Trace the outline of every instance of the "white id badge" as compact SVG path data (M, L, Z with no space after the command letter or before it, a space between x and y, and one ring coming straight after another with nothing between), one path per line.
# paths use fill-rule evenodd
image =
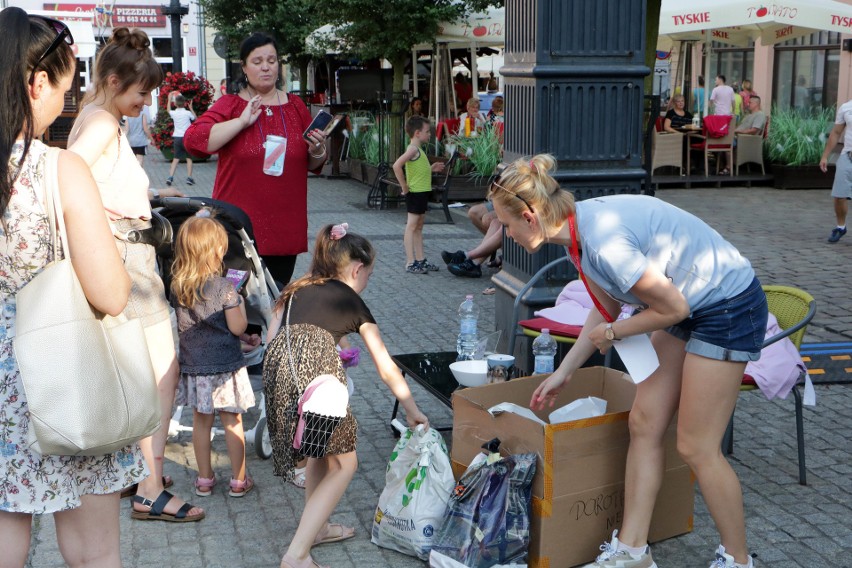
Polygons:
M287 145L287 139L283 137L274 135L267 135L266 140L264 143L265 153L263 164L263 173L272 176L280 176L283 174L286 149Z

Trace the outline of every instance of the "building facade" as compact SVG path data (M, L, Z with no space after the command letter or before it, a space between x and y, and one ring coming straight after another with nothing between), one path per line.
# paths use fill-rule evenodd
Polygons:
M735 47L714 41L711 52L710 77L705 77L705 87L712 90L715 76L721 74L725 76L729 85L741 85L746 78L752 82L753 90L760 95L764 112L770 112L772 108L793 108L805 110L836 107L852 98L852 44L847 44L847 50L843 50L843 39L852 39L852 28L849 35L832 32L820 32L771 46L764 46L753 42L747 47ZM700 43L695 43L690 51L689 80L692 89L696 89L698 76L703 74L706 64ZM669 59L670 93L679 92L683 78L677 71L682 62L678 58L683 54L676 43ZM852 0L837 0L845 4L852 5ZM664 86L658 90L662 96L666 92Z
M82 32L81 45L79 56L83 88L90 82L94 59L94 50L87 47L87 37L93 37L94 44L101 44L109 39L113 28L119 27L140 28L149 35L155 57L166 73L173 70L172 51L171 21L159 11L162 5L169 4L169 0L116 0L112 2L86 3L72 1L62 2L46 2L38 0L7 0L6 5L19 7L29 12L52 16L67 22L73 22L72 34L82 26L91 26L92 36ZM181 2L189 8L189 13L181 19L180 33L183 71L190 71L205 76L216 87L224 76L225 65L221 58L216 55L213 48L214 33L205 26L203 11L197 1Z

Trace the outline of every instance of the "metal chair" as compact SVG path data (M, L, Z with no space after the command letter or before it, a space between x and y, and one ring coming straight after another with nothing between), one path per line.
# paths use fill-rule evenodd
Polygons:
M459 156L457 151L454 151L450 157L445 163L444 172L435 176L444 176L440 184L432 186L432 196L439 199L446 218L446 223L451 224L455 223L450 213L449 206L449 187L453 176L452 171Z
M511 330L509 334L508 353L513 355L517 338L525 336L532 337L537 337L542 332L522 327L519 322L520 312L520 306L530 288L539 280L551 269L560 264L568 261L568 257L564 256L551 261L539 269L519 291L513 303L512 320ZM559 336L553 335L554 339L558 342L569 343L573 344L576 340L576 337Z
M786 337L787 336L799 350L808 324L813 318L816 312L816 303L813 297L803 290L792 287L767 285L763 287L767 297L769 310L777 319L782 332L765 340L763 344L764 348ZM792 392L794 396L798 453L799 475L799 483L807 486L803 423L803 403L802 396L797 386L793 386ZM734 415L733 412L723 439L722 447L726 454L733 453L733 425ZM757 386L753 384L741 384L741 391L755 390Z

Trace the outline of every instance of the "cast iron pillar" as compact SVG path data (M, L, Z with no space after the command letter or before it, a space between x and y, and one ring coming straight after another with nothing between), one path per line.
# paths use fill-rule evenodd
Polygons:
M505 63L500 72L505 79L505 125L504 162L544 152L553 154L557 161L556 179L579 199L619 193L640 193L646 173L642 167L643 79L651 71L644 65L646 0L506 0ZM562 248L548 245L532 256L504 236L503 249L503 270L494 277L497 292L495 321L498 329L506 330L500 345L505 349L512 322L512 303L522 285L544 265L565 253ZM521 320L531 316L533 310L553 305L562 286L577 276L573 267L567 264L554 270L530 291L523 307ZM527 341L519 341L515 354L518 361L525 361L530 350Z
M180 28L181 22L181 17L189 13L189 8L180 4L179 0L171 0L169 5L160 5L161 13L169 18L171 23L172 57L173 59L172 72L182 72L182 41Z

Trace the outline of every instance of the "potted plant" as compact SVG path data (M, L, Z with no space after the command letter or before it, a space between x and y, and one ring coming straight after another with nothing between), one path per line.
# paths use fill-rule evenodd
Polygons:
M350 178L360 181L364 181L365 174L362 165L366 157L366 144L370 126L375 120L372 113L364 111L353 111L349 116L349 120L351 127L349 138L349 150L347 160Z
M776 107L772 113L764 150L771 163L771 168L774 178L774 187L782 189L816 189L831 188L834 177L834 165L829 163L829 171L823 174L818 165L834 121L835 113L834 109L780 109Z
M447 153L458 152L460 159L456 162L450 187L449 194L449 199L460 200L482 199L488 184L502 158L502 128L496 125L488 124L474 132L469 137L461 133L447 137L443 143Z
M167 73L158 95L158 111L156 119L151 129L153 145L162 152L165 158L169 161L173 159L172 143L173 122L168 112L168 95L173 91L179 91L190 103L195 112L199 116L205 112L212 103L214 92L212 85L203 77L190 72Z

